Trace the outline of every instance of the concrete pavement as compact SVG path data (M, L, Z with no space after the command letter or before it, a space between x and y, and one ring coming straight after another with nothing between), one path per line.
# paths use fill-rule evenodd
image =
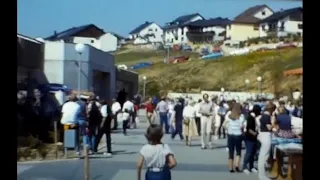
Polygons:
M200 137L193 140L193 147L186 147L183 142L181 142L177 136L175 141L171 140L169 135L165 135L162 142L169 144L178 162L178 166L172 171L172 175L173 179L193 180L197 179L206 180L218 179L217 180L230 180L234 179L243 180L257 180L257 175L253 174L248 176L242 173L238 174L237 173L231 174L228 171L227 163L226 140L218 140L214 142L214 149L206 150L200 150ZM124 136L120 133L112 134L112 138L114 142L113 146L112 146L114 154L113 158L90 158L90 180L127 180L136 179L136 161L139 155L139 150L146 142L144 135L146 124L142 122L138 129L128 131L129 136ZM83 160L79 159L80 160L63 160L54 162L28 163L18 163L17 167L18 171L18 179L23 180L40 180L44 179L49 180L74 180L83 179L84 169ZM104 144L100 149L101 152L105 151Z

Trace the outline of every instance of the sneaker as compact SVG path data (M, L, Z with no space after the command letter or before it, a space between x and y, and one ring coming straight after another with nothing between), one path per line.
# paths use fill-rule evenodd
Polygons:
M77 153L76 151L76 155L79 156L82 154L78 151Z
M244 169L243 172L248 175L251 173L248 169Z
M111 144L114 144L116 142L112 141L111 140Z
M256 173L258 173L258 170L256 168L252 168L251 171L251 172Z
M112 157L112 154L110 153L104 152L103 155L107 157Z
M93 154L93 151L91 150L89 150L88 154L91 155Z
M229 148L226 148L226 152L229 152Z

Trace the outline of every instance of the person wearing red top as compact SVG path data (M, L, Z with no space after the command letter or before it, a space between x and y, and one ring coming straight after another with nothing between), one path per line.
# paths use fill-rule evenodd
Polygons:
M146 108L146 114L149 122L151 125L151 120L154 110L153 103L152 105L152 100L153 99L149 98L145 106Z

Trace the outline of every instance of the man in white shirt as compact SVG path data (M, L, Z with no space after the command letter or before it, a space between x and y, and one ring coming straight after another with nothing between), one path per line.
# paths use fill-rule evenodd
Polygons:
M96 141L95 146L97 146L93 149L97 150L99 145L100 141L104 134L106 135L106 140L107 152L102 153L107 157L111 157L112 156L111 145L111 110L108 106L106 101L102 101L101 105L100 112L102 116L102 121L99 128L98 127L98 132L96 136Z
M62 112L61 124L65 125L64 126L64 131L68 130L69 129L76 129L76 130L81 111L81 106L76 102L77 100L77 98L75 94L71 94L69 97L69 101L64 104L63 104L61 112ZM76 141L76 147L74 147L77 151L77 155L80 155L80 148L79 143L80 142ZM79 133L76 133L76 137L77 135Z
M122 110L124 113L127 108L129 114L130 114L129 120L127 126L128 124L129 129L131 124L132 123L135 127L134 116L135 111L134 108L134 103L127 98L126 102L123 105Z
M65 103L62 107L62 113L61 124L66 125L68 128L69 126L72 128L76 126L78 119L77 119L80 112L80 106L77 102L76 104L77 98L75 94L71 94L69 98L69 101Z
M203 96L203 100L204 100L200 105L199 113L201 114L201 148L204 149L209 148L207 147L212 148L211 136L212 128L212 124L213 116L215 115L214 108L212 101L209 101L209 96L208 94L204 94Z
M115 130L116 130L118 126L118 122L117 117L118 114L121 110L121 106L119 102L117 102L117 101L114 97L112 100L112 104L111 109L113 116L113 125L112 129Z

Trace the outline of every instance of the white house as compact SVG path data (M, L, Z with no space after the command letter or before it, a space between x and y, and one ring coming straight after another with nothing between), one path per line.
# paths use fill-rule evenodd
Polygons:
M274 13L272 9L266 5L257 5L247 9L238 15L233 19L232 23L227 29L227 37L230 41L232 43L238 43L238 42L247 40L250 38L256 38L260 36L259 29L259 23L260 21L269 17Z
M162 43L163 41L163 31L161 27L157 24L154 22L145 22L145 23L140 25L136 28L132 30L129 34L129 39L133 40L133 44L139 44L158 43Z
M105 33L103 30L92 24L88 24L90 25L87 25L76 27L71 28L66 30L59 33L56 32L51 36L45 39L47 41L61 41L71 43L81 43L90 45L100 50L107 52L116 51L119 47L122 40L120 36L110 32Z
M186 26L188 23L200 20L205 20L203 19L205 18L198 13L194 13L196 14L192 14L181 16L170 22L166 24L166 25L164 28L164 38L165 44L170 45L175 44L179 44L188 42L187 31L188 33L188 27Z
M302 9L301 7L296 7L298 8L294 8L285 10L279 10L281 11L275 13L267 18L260 21L259 31L260 35L260 37L264 37L268 35L270 33L275 33L278 37L282 36L286 36L289 34L297 34L301 36L302 36L303 30L303 22L302 18L303 14Z

